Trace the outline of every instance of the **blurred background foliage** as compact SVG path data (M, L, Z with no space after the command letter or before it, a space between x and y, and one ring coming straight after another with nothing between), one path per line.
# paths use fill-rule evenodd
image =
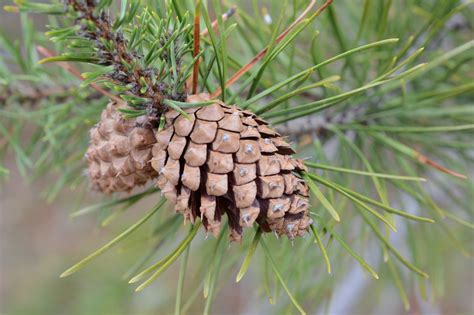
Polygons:
M250 261L249 268L241 283L234 280L253 241L253 233L248 230L242 244L228 244L226 238L208 238L200 231L189 249L151 287L137 294L127 281L143 268L173 251L189 230L169 206L162 207L152 219L103 256L69 278L58 279L61 272L144 216L159 201L159 193L152 191L129 196L104 197L90 192L82 159L88 143L88 129L97 122L108 99L79 80L64 67L53 64L39 65L38 44L61 54L69 49L67 41L51 42L43 32L71 27L70 21L52 16L0 12L0 145L1 275L1 313L13 314L174 314L177 300L181 313L250 314L294 314L299 303L308 313L351 314L468 314L474 312L472 259L473 247L473 95L473 1L453 1L443 0L365 1L336 0L320 16L304 21L278 44L274 39L308 6L308 1L208 1L209 21L235 5L238 12L225 22L225 30L206 38L200 79L202 88L212 92L264 47L271 47L266 57L222 95L228 100L249 108L269 119L291 138L301 157L307 157L313 172L306 178L312 183L315 236L322 238L317 246L312 234L292 242L266 234ZM146 8L163 16L168 8L179 17L188 9L192 21L194 1L129 1L140 5L136 16L144 16ZM141 19L137 17L124 26L126 35L130 37ZM101 71L96 65L74 65L82 72ZM377 220L366 214L367 206L381 212ZM120 3L113 2L110 11L114 16L120 13ZM435 223L420 222L420 217L434 219ZM430 159L448 169L433 166ZM397 226L396 234L386 226Z

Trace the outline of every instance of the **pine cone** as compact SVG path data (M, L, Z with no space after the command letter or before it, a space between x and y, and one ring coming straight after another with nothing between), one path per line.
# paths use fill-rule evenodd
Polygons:
M207 231L215 235L219 234L223 214L227 214L231 239L235 241L241 240L243 227L251 227L256 221L264 232L274 231L279 235L285 234L290 238L303 235L311 222L308 213L308 187L299 175L305 168L302 162L291 157L294 152L290 145L263 120L252 113L233 106L217 102L211 105L185 109L191 120L171 109L165 114L166 122L164 129L156 133L157 142L153 147L151 165L159 173L157 184L165 198L175 205L175 210L181 213L192 222L200 216ZM188 102L200 102L209 100L209 96L205 94L188 96Z
M119 105L113 102L108 104L106 109L101 113L101 121L94 127L90 131L90 145L85 156L89 164L88 172L94 187L102 192L107 193L132 190L136 186L143 185L149 180L157 176L157 174L151 166L149 162L151 158L151 148L156 141L152 127L147 124L146 117L142 116L134 119L125 119L118 110Z

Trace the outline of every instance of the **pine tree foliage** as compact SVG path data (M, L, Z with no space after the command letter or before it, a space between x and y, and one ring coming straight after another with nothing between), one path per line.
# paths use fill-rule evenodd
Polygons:
M286 240L262 234L259 228L228 249L225 227L215 239L199 240L198 221L188 229L161 198L159 190L151 186L130 194L117 194L73 213L73 217L98 211L106 224L124 211L142 211L133 205L144 198L155 200L156 206L116 238L66 271L62 276L70 275L147 223L154 226L140 246L144 255L126 275L141 291L179 260L181 265L175 301L170 302L177 314L200 309L209 314L224 278L237 276L239 282L250 268L261 274L261 293L278 306L280 314L314 312L328 304L334 287L341 282L353 260L372 277L397 288L406 309L410 308L408 293L418 289L426 299L427 286L435 299L443 296L444 250L452 246L462 255L470 256L473 250L467 244L474 226L472 208L473 184L469 177L473 161L472 131L474 127L473 78L472 1L430 1L418 0L348 1L238 1L234 7L226 1L69 0L50 3L19 0L4 8L22 20L22 39L10 39L3 29L0 34L0 157L13 152L20 172L32 181L52 172L58 177L46 191L47 200L54 200L66 187L87 195L90 189L84 173L88 130L96 123L110 99L130 105L123 113L128 119L144 115L159 129L162 114L170 108L183 113L187 93L197 81L197 90L260 115L291 140L298 156L304 159L309 170L303 175L311 191L310 214L314 220L305 239ZM49 14L47 34L36 31L30 19L31 14ZM201 32L199 50L195 50L196 30ZM0 175L8 180L8 170L0 164ZM204 303L199 292L204 291Z

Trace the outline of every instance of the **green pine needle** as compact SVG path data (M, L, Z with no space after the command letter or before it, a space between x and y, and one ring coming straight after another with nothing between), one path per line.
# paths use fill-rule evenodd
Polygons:
M277 278L281 285L284 289L291 301L295 307L302 315L306 314L306 313L302 307L297 301L284 280L274 259L263 238L262 240L261 238L260 243L264 251L270 262L272 268Z
M316 197L322 204L327 211L329 212L332 217L336 222L340 222L340 217L338 213L327 199L320 190L311 179L310 177L305 175L304 177L310 189Z
M137 229L149 219L163 206L166 201L165 199L162 199L148 214L127 229L112 240L76 264L69 268L60 275L61 278L66 277L74 273L111 248Z
M262 233L260 228L258 228L256 232L252 242L250 246L240 269L236 277L236 282L240 282L240 281L244 276L245 275L250 264L252 258L258 245L260 240L261 234Z
M345 173L367 176L383 178L387 179L391 179L409 181L426 181L426 179L419 177L405 176L379 173L363 171L352 169L343 168L329 165L311 162L306 161L305 164L309 167L313 168Z
M153 269L148 269L134 277L130 281L131 284L141 279L146 273L150 272L158 267L159 267L151 276L134 290L138 292L141 291L150 285L179 257L186 249L194 238L198 231L201 224L202 223L198 222L194 224L194 225L188 235L173 253L173 254L168 257L164 260L162 262L159 266L154 264Z
M331 274L331 266L330 261L323 243L322 243L321 239L317 230L314 226L315 225L311 224L310 227L312 233L315 238L315 242L318 246L320 248L321 254L322 254L327 267L327 270L328 274Z

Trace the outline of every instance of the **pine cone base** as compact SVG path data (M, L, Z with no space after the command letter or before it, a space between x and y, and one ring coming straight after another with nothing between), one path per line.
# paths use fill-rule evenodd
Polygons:
M175 210L184 215L185 219L194 222L196 218L200 217L206 230L216 236L220 231L223 214L227 214L231 240L240 242L244 227L251 227L256 221L264 232L274 232L279 235L286 235L292 239L305 234L311 222L308 213L308 187L299 174L306 169L301 160L293 159L291 155L295 153L288 143L263 120L252 113L220 102L206 106L186 108L190 119L171 109L165 114L166 122L165 127L156 133L156 142L153 146L151 164L158 174L157 184L165 198L175 205ZM188 103L210 100L207 94L188 96Z

